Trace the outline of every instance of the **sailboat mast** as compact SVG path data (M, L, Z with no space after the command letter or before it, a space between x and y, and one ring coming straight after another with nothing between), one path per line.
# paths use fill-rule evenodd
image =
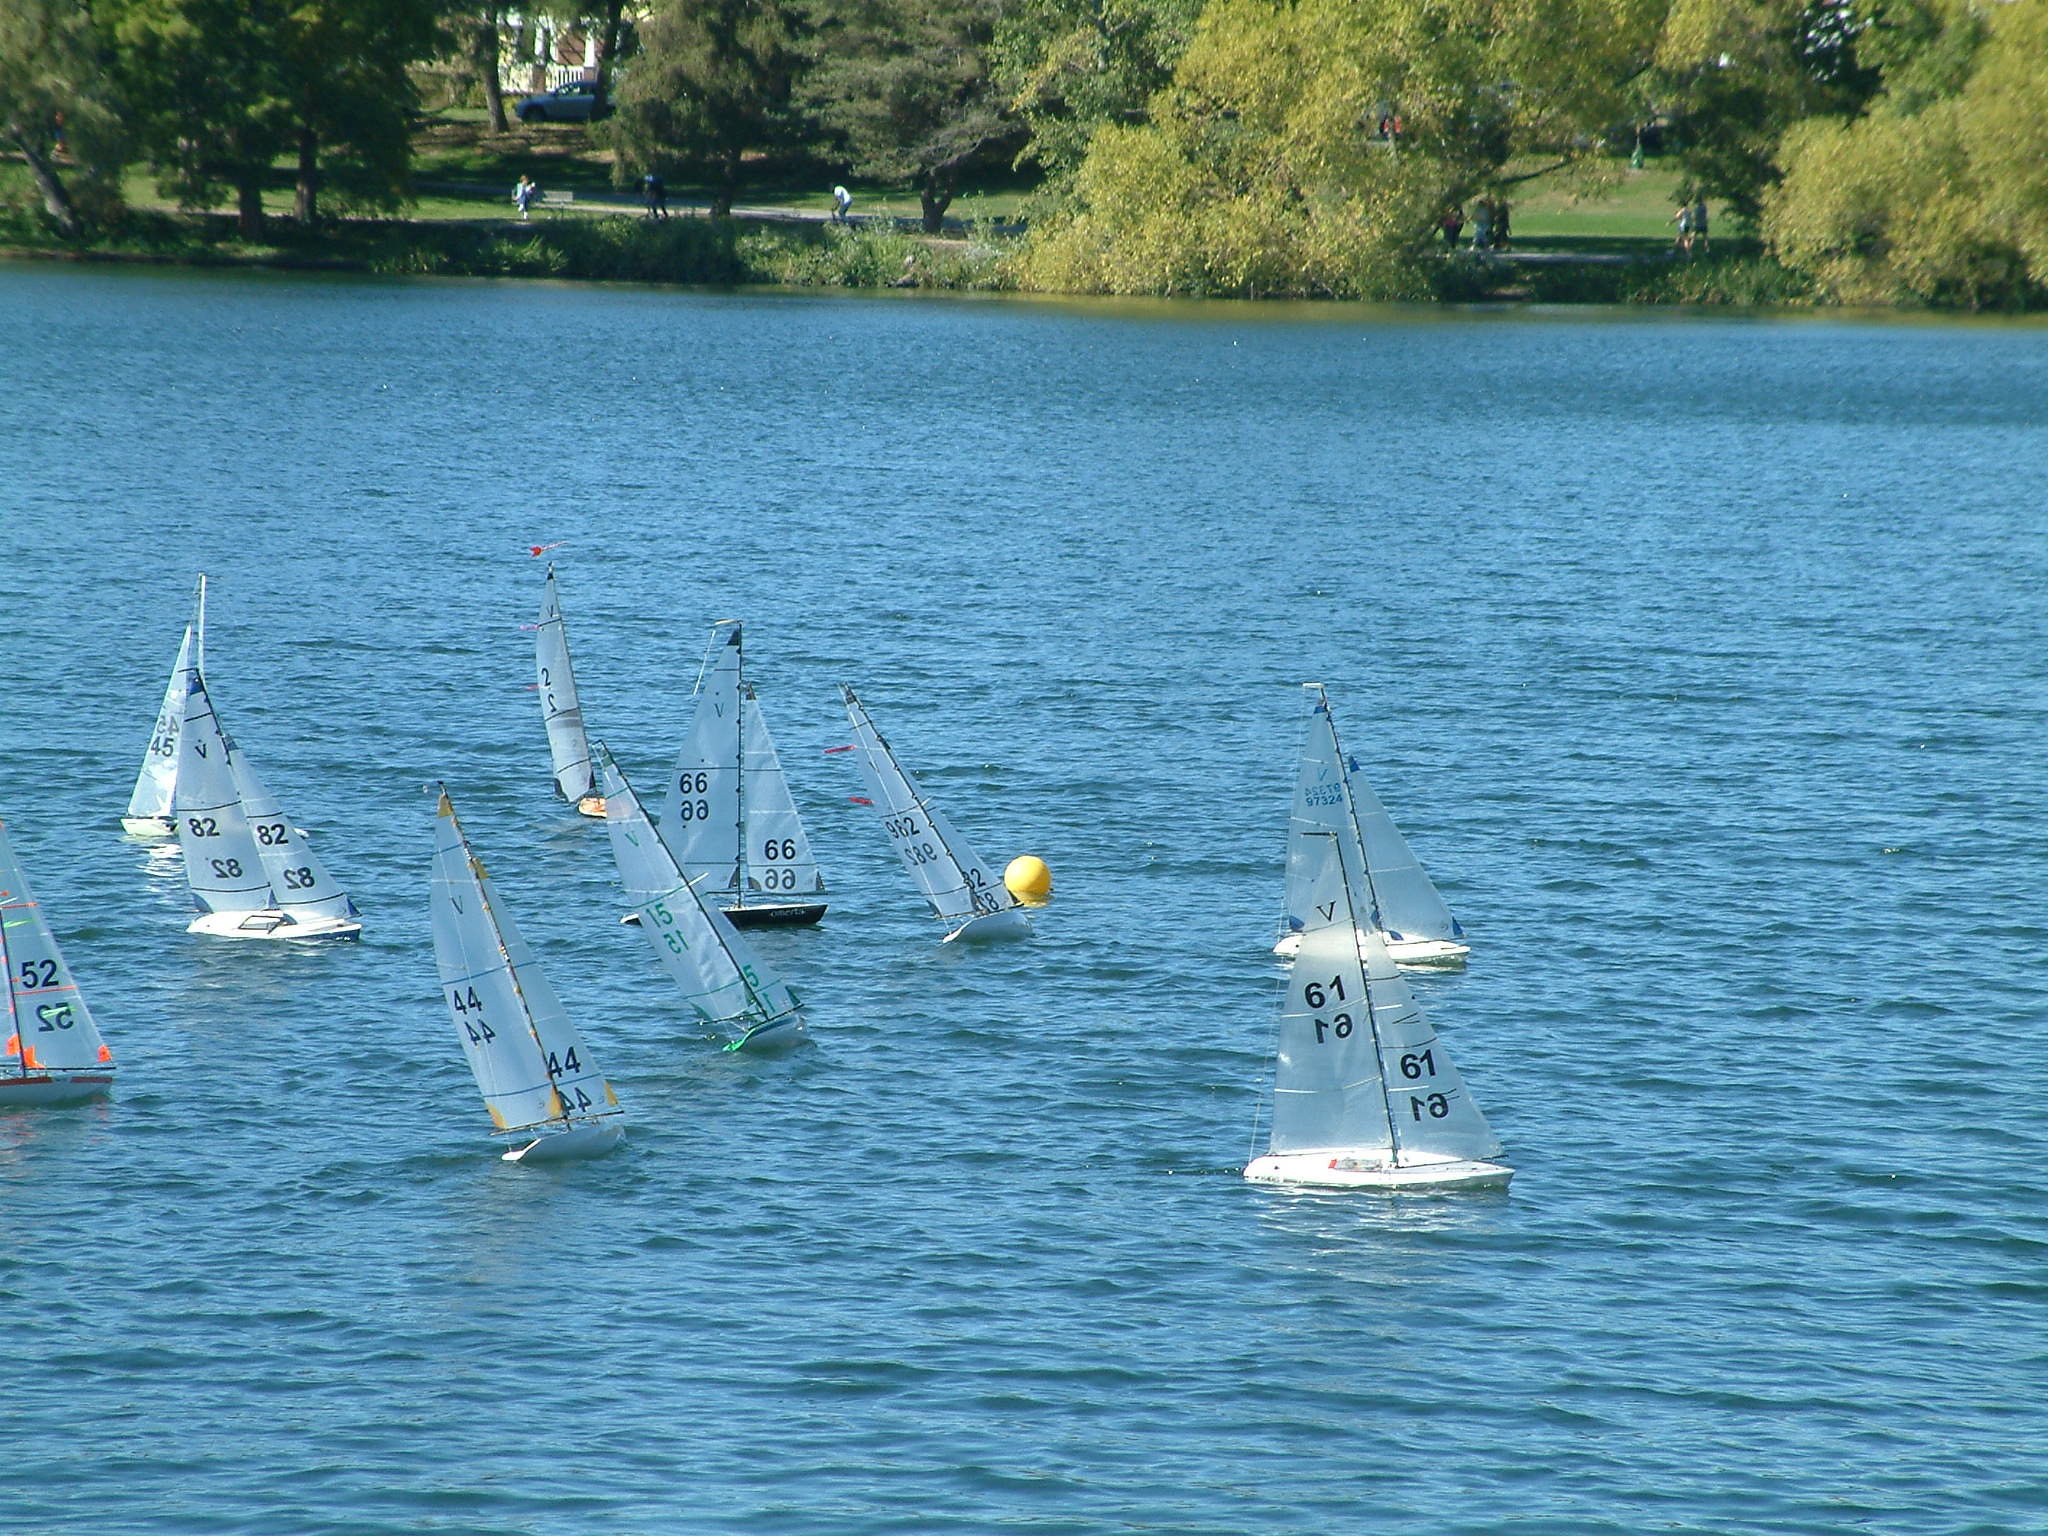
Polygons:
M746 906L747 827L745 769L746 746L745 729L747 690L744 668L743 626L735 624L735 654L737 689L737 705L733 725L735 776L735 807L736 821L734 881L735 905Z
M1358 956L1358 972L1362 987L1365 1019L1371 1036L1375 1077L1379 1086L1377 1097L1387 1128L1390 1160L1398 1165L1401 1147L1398 1126L1386 1089L1385 1060L1373 998L1373 986L1369 964L1357 950L1356 925L1357 908L1351 886L1348 863L1339 845L1332 850L1338 854L1338 872L1345 889L1347 911L1354 931L1346 935L1348 952ZM1316 834L1330 837L1337 842L1334 834Z
M199 573L198 581L195 646L193 660L195 670L204 678L205 607L207 578L204 573Z
M1363 853L1364 845L1362 832L1357 819L1355 800L1351 789L1349 763L1336 729L1325 690L1317 684L1317 693L1322 715L1330 734L1343 795L1344 814L1351 830L1351 846ZM1369 904L1369 917L1373 928L1385 930L1369 861L1361 858L1361 877L1366 885ZM1346 873L1348 895L1348 867Z
M10 1035L15 1044L18 1075L26 1077L28 1073L28 1047L22 1038L22 1021L13 986L14 971L7 946L4 911L0 911L0 987L6 991ZM0 897L12 894L0 890Z

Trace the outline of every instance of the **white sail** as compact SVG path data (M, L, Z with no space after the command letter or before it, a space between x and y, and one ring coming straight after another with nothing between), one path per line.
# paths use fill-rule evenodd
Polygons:
M1282 1003L1269 1158L1329 1153L1332 1173L1466 1166L1499 1154L1500 1146L1374 930L1362 922L1337 835L1311 832L1304 839L1312 870L1307 880L1307 914L1300 947ZM1483 1164L1492 1175L1506 1172Z
M705 900L688 880L614 760L599 747L607 824L620 877L654 951L698 1017L708 1022L738 1022L744 1026L743 1041L775 1024L802 1028L799 1000L785 982L755 953L715 904Z
M554 782L558 794L573 804L593 794L593 768L571 664L552 562L547 569L543 601L536 629L536 662L539 694L553 762Z
M698 888L744 906L750 896L786 897L823 892L824 885L753 688L745 680L742 623L731 619L715 624L692 715L679 755L659 828L684 872Z
M826 889L754 691L748 684L742 702L745 879L748 891L783 896L823 893Z
M1431 950L1454 957L1465 954L1464 933L1364 777L1359 762L1340 747L1327 697L1319 684L1303 685L1309 712L1289 831L1286 906L1288 930L1302 932L1321 849L1314 845L1314 834L1335 835L1354 890L1361 896L1361 927L1381 930L1399 958Z
M204 680L196 668L188 672L184 719L180 737L174 808L187 878L196 906L205 913L251 913L276 909L268 873L245 814L230 755L231 748L215 712Z
M623 1123L618 1099L510 917L498 901L485 868L470 849L444 788L438 798L431 910L431 925L439 975L456 1033L495 1128L503 1132L563 1131L599 1122Z
M161 830L169 830L177 766L178 742L184 714L184 700L188 673L203 669L205 576L199 576L194 618L186 628L124 819L139 823L163 822Z
M229 759L233 780L239 792L242 814L249 827L271 890L273 906L295 922L303 923L318 918L343 919L357 916L353 902L322 866L304 835L293 826L245 753L230 744Z
M112 1057L51 932L7 837L5 823L0 821L0 971L4 971L7 1011L5 1043L0 1048L0 1103L8 1099L10 1082L26 1088L25 1079L43 1079L55 1073L96 1092L112 1079Z
M183 718L186 674L192 669L194 630L188 624L125 815L130 818L169 818L176 776L178 740Z
M707 661L698 686L692 716L679 752L659 830L687 878L713 893L737 893L742 890L743 840L741 689L743 664L741 625L734 620L715 625Z
M860 767L871 800L894 847L940 919L951 927L1020 906L1000 880L995 878L902 767L850 686L842 684L842 692L854 733Z

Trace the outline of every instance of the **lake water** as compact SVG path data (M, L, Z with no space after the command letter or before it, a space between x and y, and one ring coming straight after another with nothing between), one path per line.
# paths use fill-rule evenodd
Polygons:
M9 1533L1202 1533L2008 1533L2048 1527L2048 834L2048 328L2032 325L952 301L43 268L0 266L0 595L7 652L0 809L121 1065L110 1102L0 1118ZM1249 1188L1240 1178L1271 1071L1283 830L1308 679L1473 937L1470 969L1415 985L1519 1171L1511 1193L1394 1200ZM659 785L712 620L747 618L750 663L833 892L824 927L760 939L807 998L815 1047L780 1061L723 1055L617 916L606 834L551 800L531 664L543 545L553 542L587 716L634 775ZM361 944L305 949L193 939L180 869L117 828L200 569L211 576L207 672L224 718L366 915ZM617 1155L547 1171L499 1162L441 1001L425 916L434 778L447 780L471 836L632 1115ZM1043 855L1059 884L1030 944L955 953L861 806L834 684L844 679L984 856Z

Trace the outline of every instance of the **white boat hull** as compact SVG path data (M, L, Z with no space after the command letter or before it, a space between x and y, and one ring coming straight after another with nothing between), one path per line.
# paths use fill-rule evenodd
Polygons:
M1383 937L1385 947L1396 965L1410 969L1435 969L1463 966L1470 951L1469 945L1446 939L1391 939ZM1293 958L1302 943L1300 933L1288 933L1273 946L1273 954ZM1365 936L1361 933L1358 941L1362 958L1365 953Z
M1031 927L1027 914L1015 908L1008 908L997 912L987 913L970 919L960 927L947 934L942 942L966 941L975 942L986 940L1020 938L1029 936Z
M605 1121L579 1124L542 1135L526 1145L503 1154L504 1161L526 1164L560 1162L598 1157L612 1150L623 1137L624 1127L620 1117L614 1116Z
M25 1077L0 1077L0 1108L31 1105L58 1106L82 1103L104 1096L110 1091L113 1080L110 1072L74 1072L40 1073Z
M239 939L264 939L306 941L333 938L357 938L362 930L362 923L344 918L319 918L295 920L276 910L263 911L204 913L189 924L186 931L192 934Z
M131 817L123 816L122 827L127 835L144 838L167 838L176 834L176 826L173 820L167 817Z
M1471 1188L1507 1187L1514 1170L1503 1165L1472 1159L1449 1159L1402 1166L1389 1166L1381 1153L1325 1149L1278 1154L1270 1153L1254 1159L1244 1170L1243 1177L1251 1182L1338 1188L1427 1191Z
M805 1020L799 1014L773 1019L749 1031L727 1045L724 1049L730 1052L770 1053L792 1049L809 1042Z

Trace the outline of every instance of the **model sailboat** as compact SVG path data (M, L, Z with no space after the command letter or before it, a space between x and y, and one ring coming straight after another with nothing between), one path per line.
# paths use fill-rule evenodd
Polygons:
M653 950L699 1019L738 1031L728 1049L780 1047L800 1043L807 1029L796 995L750 947L713 901L707 901L691 883L614 760L600 744L598 755L606 804L606 820L620 877Z
M203 678L196 667L188 673L174 804L188 885L201 915L188 925L187 932L223 937L303 940L360 936L354 903L326 871L303 835L286 817L256 771L223 730Z
M624 1118L619 1102L510 917L498 901L486 871L469 846L444 787L438 795L431 921L438 970L456 1032L497 1133L533 1139L504 1155L506 1161L532 1163L590 1157L610 1150L623 1136Z
M4 822L0 822L0 972L4 972L7 1009L5 1044L0 1047L0 1107L22 1104L71 1104L103 1095L112 1087L113 1058L82 998L7 838Z
M1372 925L1359 921L1366 894L1353 886L1339 835L1304 833L1306 917L1281 1008L1270 1149L1247 1165L1243 1176L1256 1182L1373 1188L1387 1190L1504 1186L1513 1170L1490 1160L1502 1150Z
M734 927L805 925L817 923L827 910L824 902L794 898L822 893L824 885L755 694L745 677L741 621L727 620L715 625L692 719L680 751L660 831L692 885L718 902Z
M863 778L889 839L934 910L935 916L948 927L944 940L1022 936L1030 931L1029 921L1016 899L1001 881L992 880L986 867L902 767L850 686L842 685Z
M203 670L206 577L202 574L199 578L194 616L186 629L123 822L123 829L134 836L167 837L176 834L172 812L187 676Z
M1363 776L1357 760L1342 751L1322 684L1303 684L1309 715L1289 827L1286 914L1287 931L1273 948L1276 954L1293 955L1302 939L1323 835L1335 836L1353 889L1361 895L1361 946L1366 928L1379 928L1385 947L1398 966L1460 966L1469 952L1464 932Z
M546 573L544 598L536 630L537 687L552 755L554 784L557 794L586 816L600 818L605 814L602 800L596 794L592 761L572 669L553 563Z

